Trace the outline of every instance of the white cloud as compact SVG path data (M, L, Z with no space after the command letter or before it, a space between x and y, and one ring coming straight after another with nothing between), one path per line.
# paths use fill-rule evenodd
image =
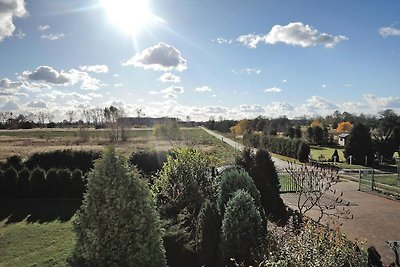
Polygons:
M124 85L121 83L116 83L114 86L116 88L121 87Z
M28 13L25 7L25 0L0 0L0 42L5 38L12 36L16 28L13 21L14 18L22 18L28 15Z
M282 92L282 89L281 89L277 87L271 87L273 88L268 88L264 90L264 92L271 93L277 93Z
M104 65L95 65L83 66L79 66L79 69L83 71L89 72L100 73L108 73L109 69L108 70L108 66L103 64Z
M24 71L20 78L25 79L29 79L35 81L40 81L52 85L65 85L63 86L74 85L80 82L80 88L84 90L97 90L106 85L99 80L95 78L90 76L87 72L81 71L74 69L69 70L68 72L62 71L59 72L53 68L49 66L41 66L32 71Z
M233 73L238 74L260 74L261 72L261 70L260 69L250 68L243 68L239 70L232 70Z
M38 27L38 31L44 31L49 29L51 27L48 25L39 25Z
M324 115L331 114L331 113L339 108L338 105L335 104L321 97L317 96L314 95L306 101L307 102L296 109L297 114L302 115Z
M23 82L21 81L12 81L7 78L4 78L0 80L0 88L7 89L13 89L20 88L23 84Z
M178 76L168 72L169 73L165 73L159 77L159 81L163 82L164 83L179 83L181 82L181 78Z
M38 99L36 100L35 100L28 102L25 106L30 108L41 109L46 109L48 107L47 102L43 101L45 100Z
M157 91L149 91L149 94L152 95L157 95L160 93Z
M256 104L252 105L244 104L246 105L240 105L239 107L239 111L245 112L248 113L264 113L266 109L261 106Z
M182 71L187 69L187 64L186 59L183 58L180 51L176 48L172 46L162 42L154 46L145 49L141 52L137 54L130 59L122 63L123 66L130 66L141 67L145 69L151 69L159 71L168 71L173 70Z
M203 86L195 88L196 91L199 92L210 92L213 90L208 86Z
M175 94L180 94L184 93L184 88L180 86L170 86L163 90L161 90L161 93L166 94L170 93Z
M219 44L231 44L232 42L232 40L223 38L221 37L217 37L219 38L213 39L210 41L215 42Z
M19 110L20 107L19 107L18 103L14 102L15 101L11 101L6 103L0 108L0 110L7 111L15 111Z
M389 96L387 97L378 97L374 95L370 94L364 94L363 97L366 102L374 108L377 109L397 108L400 108L400 97Z
M348 84L344 84L345 87L352 87L352 84L346 83Z
M218 95L214 94L210 97L214 98L217 97L217 96Z
M379 29L379 33L382 37L386 38L392 36L400 36L400 30L399 28L387 27L382 27Z
M321 87L322 88L327 88L327 85L326 84L322 84Z
M294 22L284 26L278 25L273 26L269 33L263 36L255 33L240 36L236 39L239 42L250 48L256 48L259 43L272 44L282 43L295 46L307 47L319 45L323 45L327 48L332 48L337 44L343 41L348 39L346 36L340 35L335 36L330 34L320 32L312 27L313 26L305 25L300 22Z
M41 36L42 39L46 39L52 41L53 41L65 38L67 36L63 33L53 33L55 34L49 33L51 34L46 34Z

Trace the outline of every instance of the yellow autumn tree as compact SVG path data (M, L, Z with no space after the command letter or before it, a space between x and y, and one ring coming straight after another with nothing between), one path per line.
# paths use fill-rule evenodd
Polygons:
M310 125L311 128L321 127L322 129L322 123L318 120L313 120Z
M336 131L337 133L341 133L350 132L353 126L350 122L346 121L344 122L340 122L337 127Z
M248 127L249 127L249 120L245 119L244 119L242 120L241 120L234 126L230 128L231 132L236 135L243 135Z

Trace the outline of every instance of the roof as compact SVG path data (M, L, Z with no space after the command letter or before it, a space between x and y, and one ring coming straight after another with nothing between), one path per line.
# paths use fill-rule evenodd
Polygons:
M340 138L345 138L350 135L347 133L343 133L338 135Z

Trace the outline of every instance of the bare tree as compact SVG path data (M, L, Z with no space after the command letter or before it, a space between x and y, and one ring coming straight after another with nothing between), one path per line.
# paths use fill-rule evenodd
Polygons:
M344 201L342 198L343 194L332 187L338 183L339 179L337 171L325 167L325 168L314 165L305 164L303 165L296 165L289 162L289 166L286 170L292 180L295 184L297 195L297 201L296 205L298 211L301 215L305 215L312 210L316 211L318 214L317 222L319 222L324 218L336 221L339 219L353 219L347 206L351 203Z
M45 122L46 117L46 113L42 111L39 111L37 114L38 123L42 126L40 127L43 127Z
M68 116L68 120L70 124L71 123L75 120L76 116L76 111L72 110L68 111L67 110L66 115Z
M142 108L138 108L136 109L137 117L138 118L139 118L143 116L144 115L142 111Z

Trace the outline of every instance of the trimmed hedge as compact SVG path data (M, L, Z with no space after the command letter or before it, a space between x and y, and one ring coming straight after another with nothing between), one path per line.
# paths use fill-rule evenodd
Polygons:
M243 139L246 145L253 147L264 149L274 153L286 156L293 158L297 158L300 162L308 162L308 156L310 152L310 145L301 139L293 139L274 136L265 135L252 133L248 133L244 135Z

